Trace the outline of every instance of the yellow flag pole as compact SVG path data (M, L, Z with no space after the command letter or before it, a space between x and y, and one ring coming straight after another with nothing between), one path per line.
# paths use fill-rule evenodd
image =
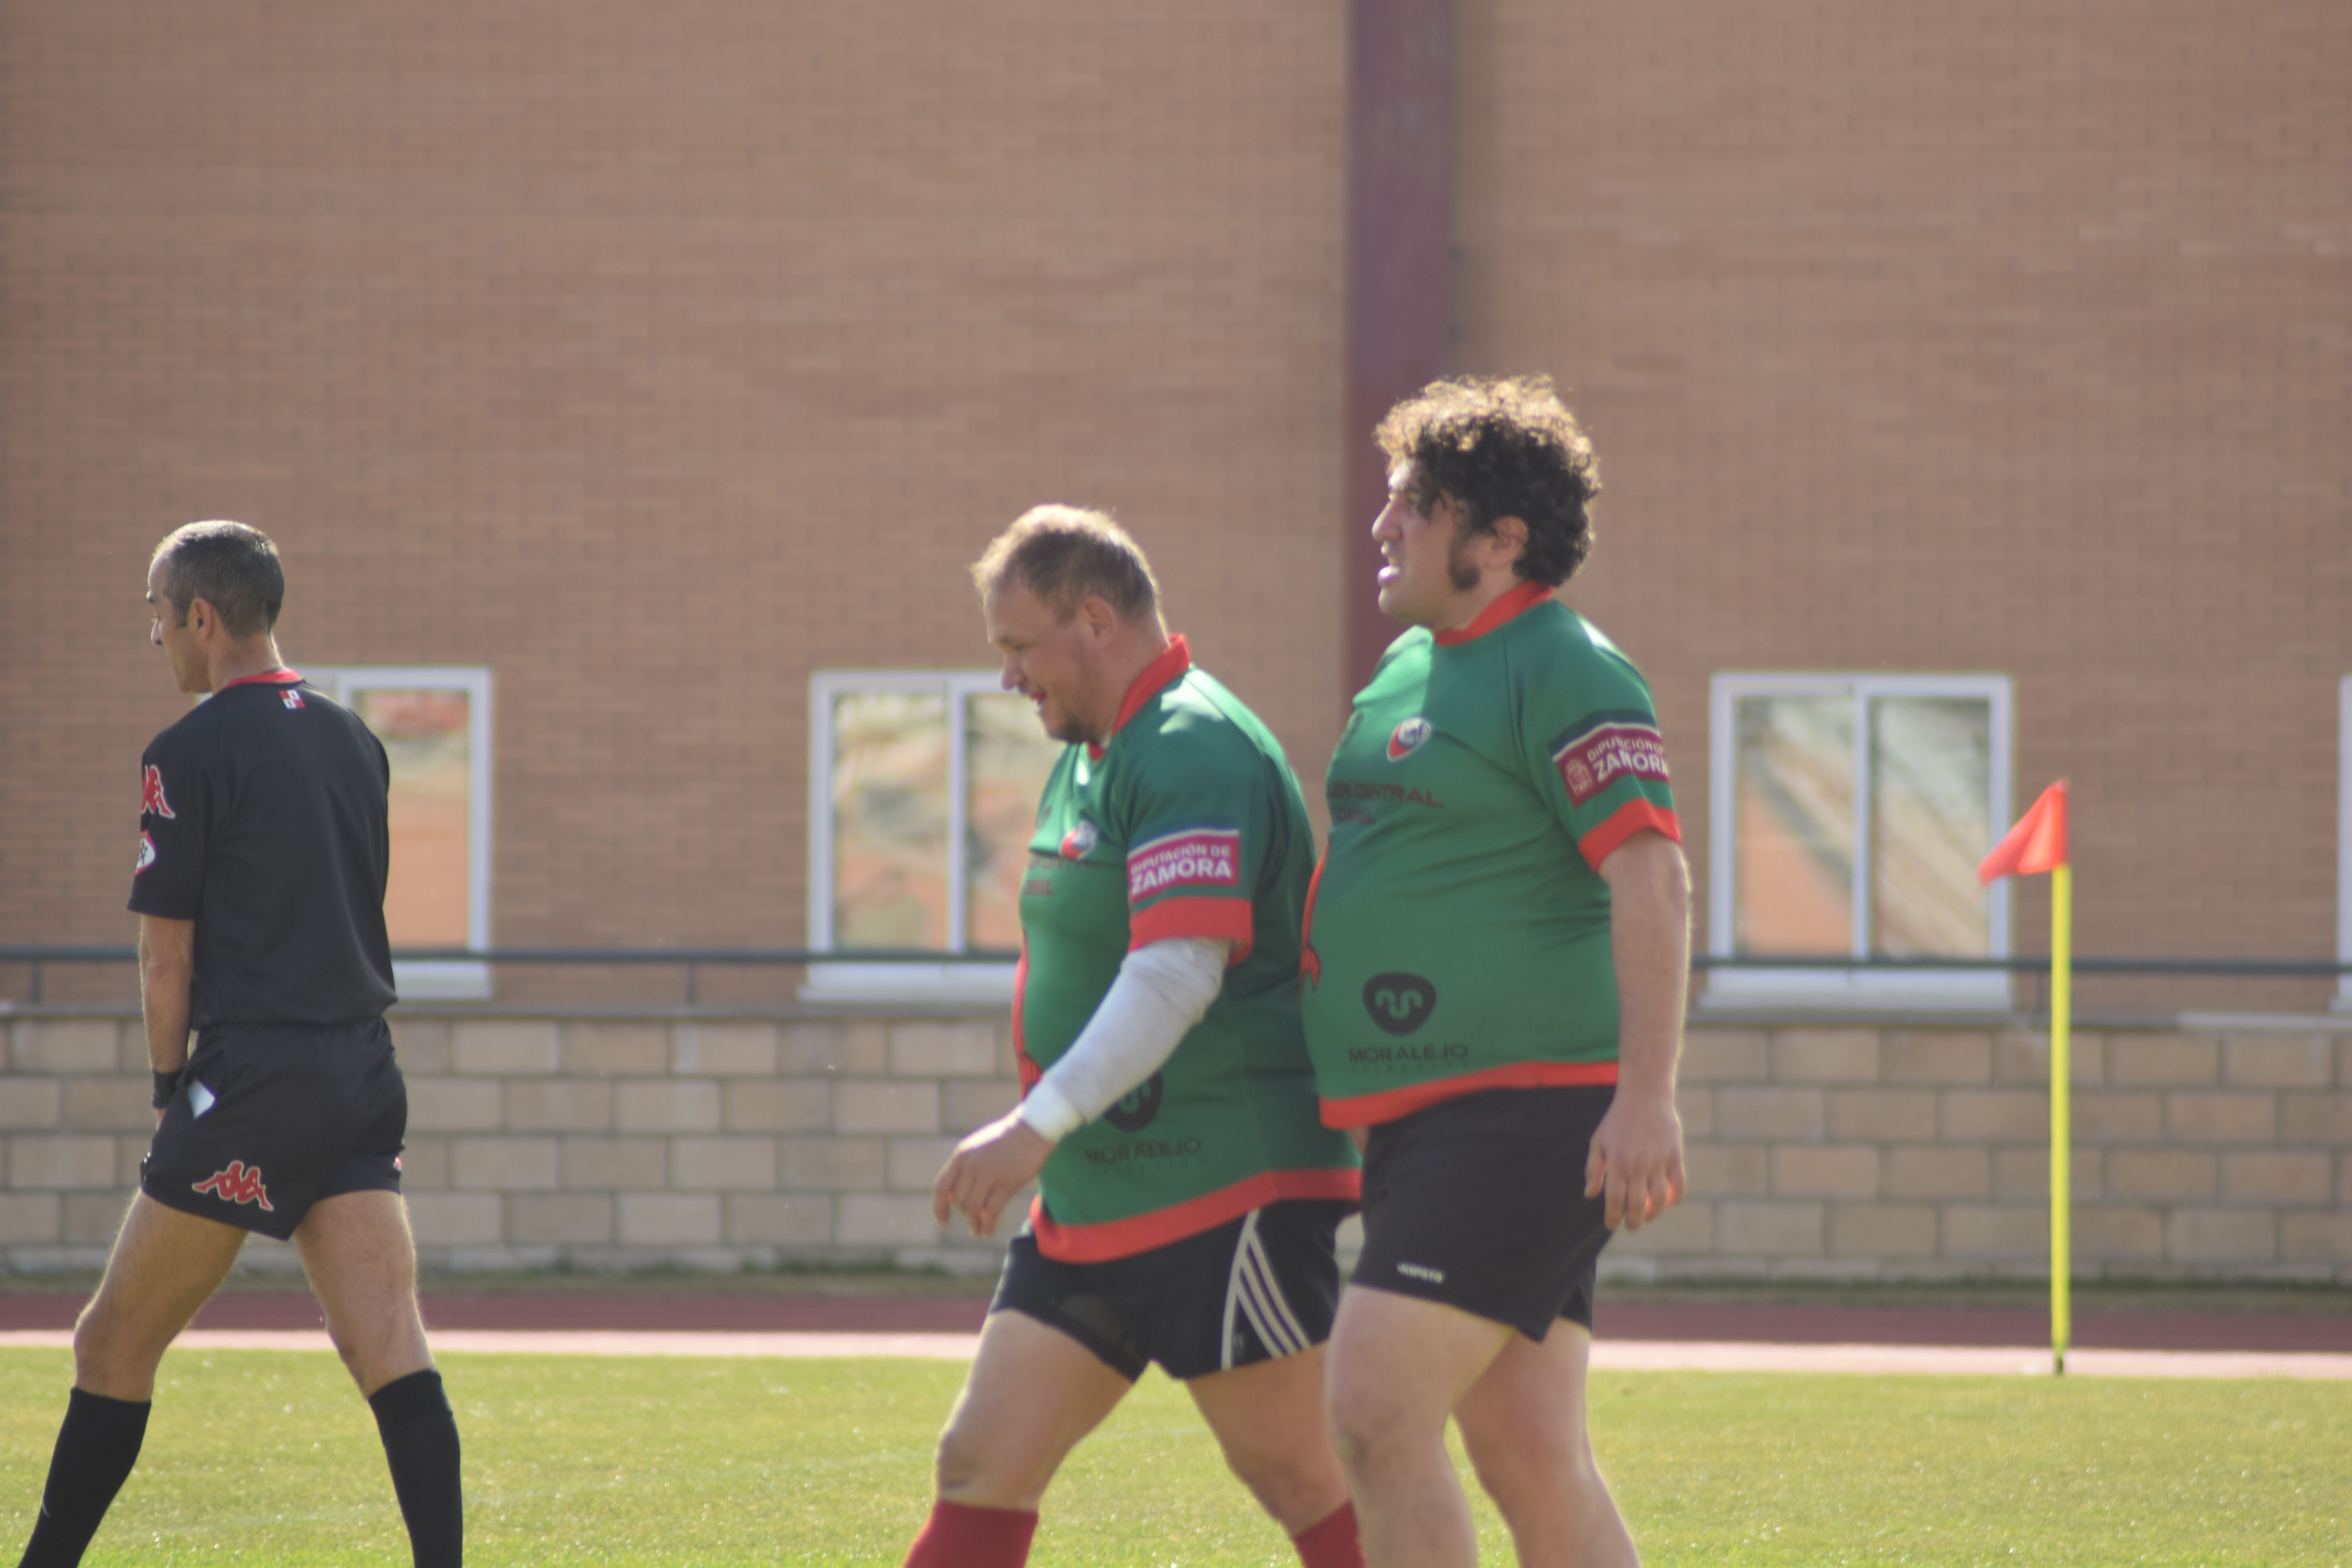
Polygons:
M2051 1317L2053 1374L2063 1374L2071 1335L2070 1257L2071 1160L2071 866L2062 862L2052 869L2051 1009L2051 1145L2050 1149Z

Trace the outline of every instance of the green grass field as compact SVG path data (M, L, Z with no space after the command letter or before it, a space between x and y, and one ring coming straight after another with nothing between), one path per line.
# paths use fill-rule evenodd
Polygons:
M1595 1377L1595 1444L1649 1563L2332 1564L2352 1562L2352 1385L2279 1380L2226 1382L1605 1373ZM469 1560L478 1564L894 1563L927 1510L929 1447L964 1370L959 1363L457 1356L444 1363L466 1438ZM90 1563L397 1564L409 1561L371 1420L336 1363L324 1354L182 1351L167 1361L143 1458L88 1559ZM1075 1457L1049 1498L1034 1562L1045 1565L1286 1564L1297 1559L1233 1480L1181 1392L1155 1373ZM14 1552L27 1531L69 1375L65 1352L0 1351L0 1555ZM1511 1561L1498 1521L1481 1508L1485 1561Z

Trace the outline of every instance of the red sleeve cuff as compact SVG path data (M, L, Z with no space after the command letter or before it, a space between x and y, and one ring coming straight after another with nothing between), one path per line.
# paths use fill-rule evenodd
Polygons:
M1640 831L1656 831L1674 843L1681 843L1677 820L1673 811L1646 799L1629 800L1579 841L1579 848L1586 861L1597 870L1608 856Z
M1130 951L1154 942L1184 938L1202 938L1234 942L1227 966L1238 964L1252 951L1254 933L1252 909L1248 901L1234 899L1185 898L1167 900L1130 913Z

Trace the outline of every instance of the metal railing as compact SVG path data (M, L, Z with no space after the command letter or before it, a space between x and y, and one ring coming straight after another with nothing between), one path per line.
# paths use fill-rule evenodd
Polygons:
M702 967L802 968L822 963L1001 966L1016 963L1021 954L1014 950L975 950L958 954L914 949L865 949L824 952L803 949L506 947L488 949L439 948L394 950L394 963L458 963L502 965L607 967L682 966L686 971L688 1002L696 1001ZM41 1004L45 965L95 965L136 963L136 948L119 946L0 945L0 965L28 965L30 972L28 1004Z
M683 967L688 1003L696 1002L702 968L803 968L822 963L946 966L1003 966L1019 959L1014 950L984 950L956 953L914 949L811 950L807 949L507 947L488 949L406 949L394 952L394 962L479 963L492 966ZM1937 972L2004 972L2046 977L2050 960L2045 953L1999 958L1727 956L1699 953L1691 957L1692 971ZM2352 974L2352 963L2323 960L2077 956L2072 967L2077 975L2128 975L2259 979L2326 979ZM29 1005L41 1004L45 966L134 963L137 950L124 946L0 945L0 965L26 965L30 968Z

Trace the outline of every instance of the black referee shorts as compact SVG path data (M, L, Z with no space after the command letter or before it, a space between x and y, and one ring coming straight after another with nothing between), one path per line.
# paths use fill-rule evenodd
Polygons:
M286 1240L317 1201L355 1191L398 1189L408 1102L388 1028L381 1018L349 1026L223 1026L204 1030L142 1166L141 1189L164 1206Z
M1074 1338L1120 1375L1133 1382L1154 1361L1179 1382L1296 1353L1329 1339L1339 1286L1335 1244L1337 1226L1355 1205L1328 1199L1276 1201L1213 1229L1132 1257L1081 1266L1045 1258L1026 1226L1013 1241L990 1311L1017 1310Z
M1361 1182L1365 1244L1351 1283L1442 1303L1509 1325L1539 1343L1561 1317L1591 1329L1597 1258L1608 1240L1602 1197L1583 1195L1591 1142L1614 1095L1613 1086L1492 1089L1441 1101L1370 1131Z

